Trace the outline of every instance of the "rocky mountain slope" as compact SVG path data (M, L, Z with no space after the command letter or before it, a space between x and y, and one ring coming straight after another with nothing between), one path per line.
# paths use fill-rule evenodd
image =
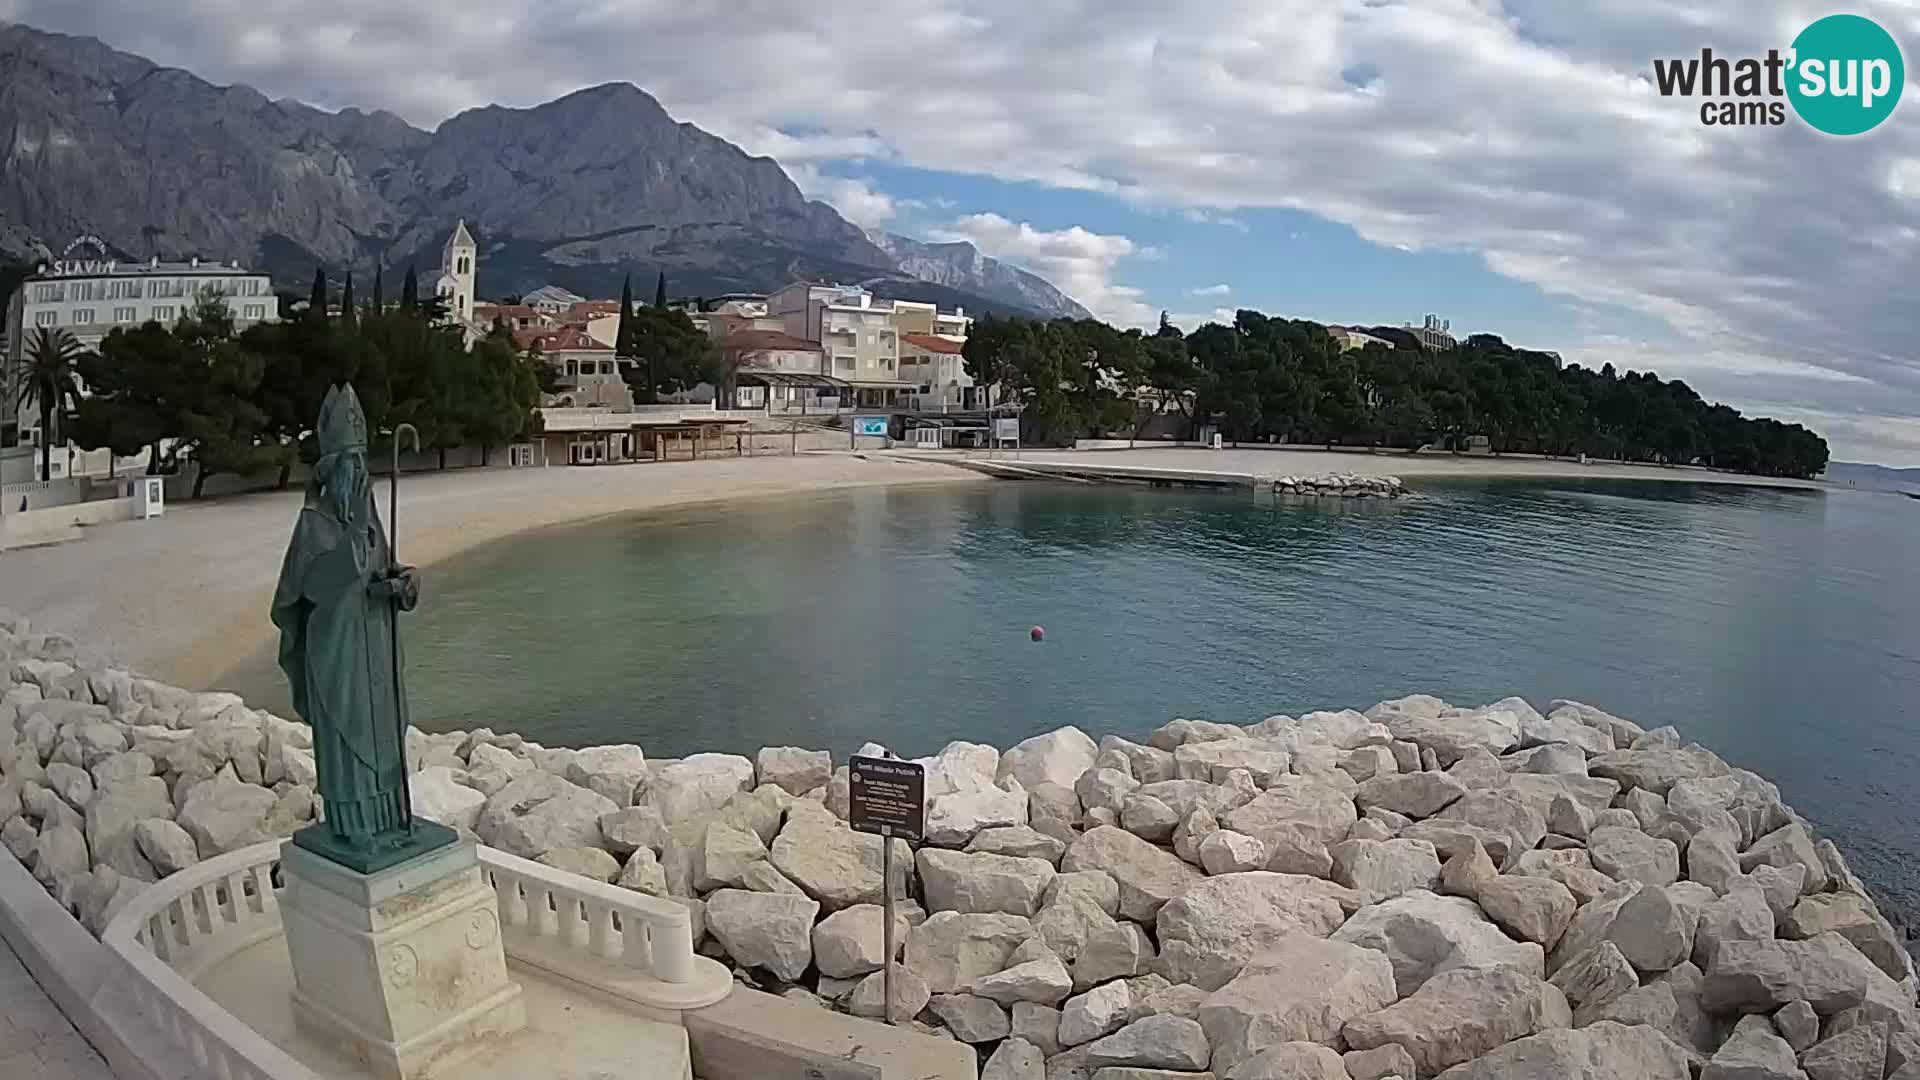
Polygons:
M1093 318L1090 311L1041 277L981 253L971 242L933 243L879 230L868 230L868 238L891 258L896 269L912 277L984 295L1052 316L1071 318Z
M976 295L965 274L947 274L922 287L892 256L826 204L806 200L779 164L673 118L652 97L628 83L596 86L526 110L493 106L464 112L427 133L386 112L322 111L291 100L274 101L247 86L222 87L87 39L0 24L0 257L23 258L82 233L94 233L126 257L201 255L248 260L291 285L304 281L317 263L334 271L437 266L440 246L455 220L463 217L481 244L480 293L495 298L552 281L593 296L613 294L623 273L667 272L676 295L771 289L799 276L871 282L881 295L913 294L978 310L1038 310L1022 301L1031 289Z

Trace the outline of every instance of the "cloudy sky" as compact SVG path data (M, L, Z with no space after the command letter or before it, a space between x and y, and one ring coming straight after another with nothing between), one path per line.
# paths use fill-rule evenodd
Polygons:
M1436 311L1462 332L1491 331L1585 364L1656 370L1748 410L1802 421L1827 435L1838 458L1920 466L1920 366L1911 317L1920 250L1920 102L1908 102L1872 134L1845 140L1820 136L1791 117L1785 127L1703 127L1696 102L1660 98L1649 81L1654 58L1783 50L1810 20L1841 9L1872 16L1902 41L1920 41L1920 7L1871 0L1838 9L1764 0L1214 0L1202 6L1142 0L889 0L857 6L749 0L0 0L0 17L100 38L158 61L319 105L389 109L424 127L478 104L530 105L589 84L626 79L653 93L675 115L781 161L803 188L859 223L937 239L963 238L1042 273L1106 319L1150 324L1163 308L1187 326L1246 307L1321 321L1401 324Z

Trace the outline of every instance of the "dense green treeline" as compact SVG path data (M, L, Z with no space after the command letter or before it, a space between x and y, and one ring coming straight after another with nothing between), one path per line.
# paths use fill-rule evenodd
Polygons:
M379 447L398 424L413 423L425 448L438 448L443 468L448 447L475 446L487 453L538 430L537 406L546 366L518 351L506 329L499 326L469 347L461 329L443 322L436 300L420 301L410 277L400 305L385 305L376 281L373 302L362 309L354 302L351 282L337 299L340 315L328 316L324 278L315 283L319 302L293 318L236 329L224 298L204 295L177 323L116 328L75 364L87 391L68 417L65 432L84 449L110 448L124 456L151 449L149 472L172 473L188 460L198 465L195 495L208 477L222 473L257 474L277 469L283 485L296 461L315 459L312 426L330 384L353 382Z
M1210 323L1184 335L1163 319L1158 332L1122 331L1094 320L983 319L975 324L962 354L975 382L994 385L1000 402L1020 405L1024 440L1043 444L1138 431L1157 416L1174 417L1181 437L1193 438L1202 426L1216 427L1226 439L1415 450L1424 447L1464 449L1479 436L1495 451L1701 465L1768 476L1810 477L1825 469L1829 453L1824 439L1799 425L1742 416L1735 408L1706 402L1683 382L1643 373L1561 366L1555 355L1512 347L1495 335L1476 335L1443 352L1373 344L1344 352L1322 324L1241 310L1230 325Z

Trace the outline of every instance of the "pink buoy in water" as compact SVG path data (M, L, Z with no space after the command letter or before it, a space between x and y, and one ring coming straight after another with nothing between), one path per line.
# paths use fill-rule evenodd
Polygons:
M1030 632L1030 639L1036 642L1043 640L1045 632L1043 628L1039 626L1034 626Z

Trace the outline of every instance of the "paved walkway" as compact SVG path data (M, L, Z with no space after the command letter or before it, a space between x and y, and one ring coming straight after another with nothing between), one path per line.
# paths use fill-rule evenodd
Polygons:
M43 992L8 945L0 941L0 1076L10 1080L112 1080L112 1074L99 1056Z

